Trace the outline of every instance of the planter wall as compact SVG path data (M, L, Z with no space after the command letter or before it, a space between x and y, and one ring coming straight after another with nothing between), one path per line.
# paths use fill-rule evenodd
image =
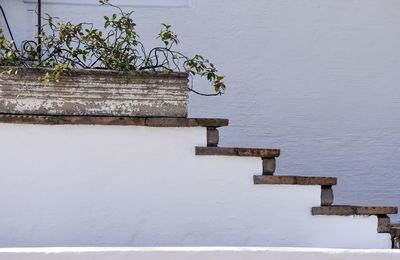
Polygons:
M32 68L13 68L12 74L0 73L0 113L19 114L66 115L91 115L114 116L159 117L187 117L188 89L188 74L182 73L136 72L137 71L125 72L102 70L73 70L64 73L59 82L51 82L45 85L41 79L46 73L52 70ZM4 67L0 70L5 71L12 68Z

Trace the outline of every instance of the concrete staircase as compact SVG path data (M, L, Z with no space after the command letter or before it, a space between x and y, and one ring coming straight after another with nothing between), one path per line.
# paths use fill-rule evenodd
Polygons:
M207 146L198 146L194 147L195 156L208 157L220 156L227 157L253 157L260 158L260 173L254 173L253 179L254 183L257 187L266 186L282 185L287 186L297 185L302 186L321 186L321 203L309 209L309 214L315 216L338 216L342 217L351 216L377 216L377 227L376 232L381 233L386 233L391 235L393 248L399 248L400 240L400 227L391 225L389 214L397 214L398 210L397 207L377 206L364 206L334 205L334 197L332 186L337 185L337 179L333 177L282 176L275 175L277 159L280 155L280 149L241 148L237 147L219 147L219 136L218 127L228 126L228 120L224 119L163 118L140 118L118 117L90 117L68 116L43 116L21 115L0 115L0 123L15 124L48 125L98 125L131 126L150 127L173 128L201 127L207 129ZM272 223L275 225L285 225L285 223ZM260 223L254 223L254 225L260 225Z
M215 127L208 128L208 147L196 147L196 155L223 156L247 156L260 157L262 160L262 175L254 175L254 184L259 185L316 185L321 186L321 205L311 208L311 215L340 216L370 216L374 215L378 217L377 230L378 233L387 233L391 234L392 240L392 248L400 249L400 224L396 225L392 225L390 221L389 214L398 214L398 208L386 206L365 206L343 205L333 205L334 201L334 195L332 186L337 184L337 177L318 177L296 176L274 176L276 168L276 158L280 156L280 149L274 149L218 147L218 142L219 138L218 131Z

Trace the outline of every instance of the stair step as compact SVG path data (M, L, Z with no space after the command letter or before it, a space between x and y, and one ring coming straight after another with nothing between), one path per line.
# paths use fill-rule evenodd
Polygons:
M312 214L315 215L336 215L340 216L361 215L376 215L397 214L398 212L398 208L396 207L380 206L346 206L336 205L332 206L312 207Z
M27 115L0 114L0 123L32 124L57 125L68 125L72 124L77 125L129 125L138 126L161 127L213 127L215 128L225 126L229 124L229 119L208 118L172 118L164 117L166 118L142 117L125 117L103 116L61 116Z
M273 176L259 175L255 175L254 178L254 184L269 184L292 185L314 185L329 186L336 185L337 183L337 178L333 177L317 177L295 176Z
M396 222L396 223L391 224L392 228L397 229L399 229L400 231L400 223Z
M231 148L225 147L196 147L196 155L205 155L228 156L238 156L253 157L272 158L279 157L280 153L280 149L272 149L250 148L237 148L229 147Z
M394 237L400 237L400 225L396 224L393 224L391 227L391 232Z

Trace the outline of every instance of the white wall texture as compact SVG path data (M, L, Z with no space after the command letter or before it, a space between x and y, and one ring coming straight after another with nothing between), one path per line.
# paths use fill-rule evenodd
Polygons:
M339 184L335 190L337 203L378 204L400 205L400 180L397 176L400 168L400 113L400 72L400 2L396 0L256 0L247 1L226 0L192 0L188 8L137 8L136 13L138 28L143 40L151 45L162 21L173 24L181 39L181 50L189 54L202 53L213 60L227 77L228 91L223 97L215 98L190 97L190 116L209 117L213 116L228 117L232 124L222 132L222 145L269 146L282 148L282 154L278 164L278 174L293 174L339 176ZM0 0L5 8L18 41L30 38L35 22L33 13L28 11L33 5L24 4L22 0ZM77 21L100 21L109 10L92 6L45 5L42 11ZM197 82L196 87L201 90L208 90L206 82Z
M377 234L377 220L375 216L367 217L311 216L311 207L320 205L320 186L270 185L254 185L252 176L261 170L261 160L257 158L205 156L195 156L194 146L206 144L206 132L204 128L157 128L126 126L56 126L0 124L0 159L1 171L0 194L0 247L149 246L270 246L352 248L391 248L390 234Z

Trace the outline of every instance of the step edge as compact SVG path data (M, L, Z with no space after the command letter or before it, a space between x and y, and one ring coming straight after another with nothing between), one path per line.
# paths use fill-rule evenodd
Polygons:
M21 124L57 125L120 125L129 126L127 125L136 126L159 127L211 127L216 128L230 125L229 124L229 120L221 118L195 118L173 117L139 117L117 116L88 116L66 115L44 115L22 114L5 114L0 113L0 123Z
M376 215L376 216L381 215L385 215L398 214L398 207L392 206L365 206L343 205L331 205L333 206L328 206L312 207L311 211L313 215L321 215L342 216L361 215L365 215L369 216ZM321 210L325 210L329 212L321 212Z
M195 146L195 154L204 156L208 155L209 156L233 156L248 157L271 158L275 158L280 156L280 149L266 148L255 148L233 147L215 147Z
M337 177L333 177L303 176L277 176L257 175L252 176L254 180L254 184L259 185L294 185L317 186L330 186L337 185ZM284 181L285 178L289 180ZM276 181L273 180L276 179Z

